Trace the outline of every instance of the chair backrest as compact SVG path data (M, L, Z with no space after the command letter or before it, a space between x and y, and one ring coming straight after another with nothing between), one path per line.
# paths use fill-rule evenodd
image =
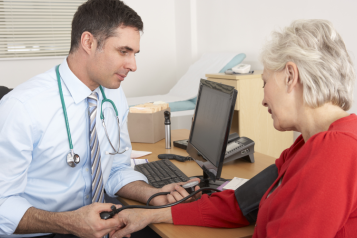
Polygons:
M0 86L0 101L2 97L12 90L13 89L10 89L4 86Z

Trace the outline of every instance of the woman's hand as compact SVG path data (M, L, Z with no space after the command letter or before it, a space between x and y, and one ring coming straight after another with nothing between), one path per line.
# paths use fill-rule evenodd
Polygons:
M149 224L154 223L173 223L171 213L171 208L164 208L162 209L153 209L155 210L147 209L127 209L122 211L116 216L114 218L119 220L120 225L120 229L113 231L109 233L111 238L130 237L130 234L137 231L142 229Z

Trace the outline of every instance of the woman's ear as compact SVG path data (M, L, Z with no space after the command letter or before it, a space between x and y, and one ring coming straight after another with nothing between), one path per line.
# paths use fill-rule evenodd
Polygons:
M292 92L295 87L296 87L299 82L299 74L298 69L296 64L292 62L288 62L286 65L287 78L286 85L287 91L288 93Z

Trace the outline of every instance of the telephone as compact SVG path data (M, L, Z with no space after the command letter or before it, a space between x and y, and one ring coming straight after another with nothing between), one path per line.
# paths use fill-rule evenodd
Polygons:
M254 163L254 148L255 142L252 140L246 137L241 137L236 133L231 133L228 138L226 150L224 163L226 163L234 160L243 158L243 159L247 160L252 163ZM181 148L186 150L187 148L188 140L180 140L176 141L173 141L173 145L176 147Z
M246 137L239 137L239 138L235 140L228 143L226 149L225 158L224 163L225 163L238 159L243 158L247 160L252 163L254 163L254 148L255 142L252 140Z
M244 75L249 74L253 74L254 72L255 71L250 71L251 67L251 65L245 64L239 64L235 66L231 69L227 69L225 72L225 74L230 75L235 74Z
M244 64L238 64L238 65L232 68L232 71L235 73L243 74L245 73L249 73L251 66L252 65Z

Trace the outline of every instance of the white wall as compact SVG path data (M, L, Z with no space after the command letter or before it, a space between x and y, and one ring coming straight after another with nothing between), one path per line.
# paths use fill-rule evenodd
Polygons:
M36 75L42 73L59 64L63 61L64 57L53 57L49 58L30 59L20 60L16 59L6 60L0 60L0 86L6 86L10 88L14 88L15 87Z
M348 49L356 65L357 45L357 31L355 25L357 21L357 1L347 0L301 0L297 2L282 0L252 0L248 1L236 0L125 0L127 4L137 11L144 21L144 33L141 39L141 51L137 56L138 71L128 76L122 85L127 97L161 94L165 94L187 70L189 66L205 52L230 51L241 51L247 55L245 62L252 64L254 69L263 69L259 61L259 54L264 41L271 31L289 25L294 19L309 18L321 18L331 20L344 39ZM45 71L57 64L61 63L62 59L53 59L17 60L0 60L0 85L14 87L35 75ZM355 102L351 111L357 113L357 106ZM357 90L355 90L355 97L357 100Z
M197 56L197 33L196 24L197 20L195 8L196 2L192 0L175 0L175 26L176 42L177 72L177 78L179 79L186 72L189 67L194 61Z
M176 22L175 17L175 0L153 0L149 1L141 0L126 0L125 2L136 11L142 17L144 24L144 33L141 39L141 51L137 56L138 70L134 73L130 73L122 85L127 97L150 95L167 93L176 82L178 78L176 71L177 66L176 55L176 40L175 26ZM58 58L50 58L17 60L0 60L0 85L8 86L12 88L38 74L46 71L56 65L62 63L63 57Z
M148 1L142 0L126 0L124 1L140 15L144 23L144 33L141 38L141 46L140 53L136 55L138 70L134 73L130 73L122 85L125 93L127 97L143 96L161 94L167 93L174 85L178 79L176 72L176 47L175 18L175 0L152 0Z
M209 51L224 51L237 50L243 52L247 55L245 62L251 64L254 69L261 69L263 68L259 60L259 54L264 42L272 30L279 29L289 25L293 20L300 19L326 19L332 22L344 40L347 48L356 66L357 64L357 30L355 25L357 21L357 1L347 0L341 0L337 1L329 0L302 0L298 1L274 0L267 1L263 0L252 0L248 1L236 0L197 0L197 24L198 54ZM354 102L351 112L357 113L357 103ZM355 88L355 102L357 99L357 91Z

